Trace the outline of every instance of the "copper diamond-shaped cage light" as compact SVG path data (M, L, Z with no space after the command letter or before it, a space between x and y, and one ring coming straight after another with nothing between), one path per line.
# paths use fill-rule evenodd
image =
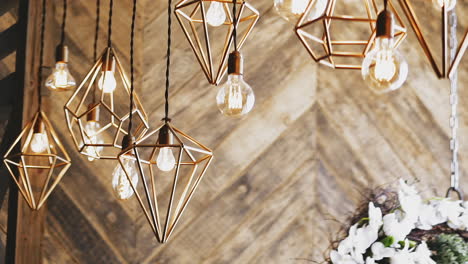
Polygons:
M25 127L4 156L4 163L18 187L20 192L31 209L36 210L40 209L53 190L71 165L71 159L59 139L49 120L43 111L38 111L30 122L27 123ZM42 143L43 147L38 149L38 143ZM19 153L14 152L16 148L20 149Z
M232 44L232 35L234 27L232 13L232 9L233 1L227 0L183 0L176 5L174 11L186 37L204 73L210 84L218 85L227 71L227 59L230 48ZM238 21L237 25L238 41L238 49L242 47L259 18L259 12L252 6L248 3L242 0L237 0L238 9L237 13ZM212 3L218 3L222 4L222 9L218 9L218 12L224 12L225 18L224 22L217 26L212 26L207 19L207 14Z
M360 0L351 3L341 0L329 0L327 6L326 11L321 15L315 18L313 8L316 0L311 0L305 12L298 21L295 27L296 34L308 52L315 61L332 68L341 69L361 69L362 60L373 46L376 33L375 29L376 25L376 20L378 13L383 7L379 8L375 0ZM406 36L406 28L400 16L396 11L391 1L387 5L395 17L395 46L399 46Z
M168 123L149 133L119 154L119 161L123 167L128 180L157 240L161 243L165 243L171 236L184 211L187 207L213 158L212 151L194 139ZM175 158L175 164L172 170L164 172L158 168L159 157L161 148L170 148ZM125 161L129 159L137 164L138 183L132 178L131 171L124 166Z
M71 134L74 144L79 152L88 157L89 160L100 159L116 159L122 148L121 143L124 136L128 134L129 111L128 104L130 93L130 88L129 81L113 48L108 47L99 58L64 107L67 125L68 129ZM133 121L134 127L132 134L139 138L148 130L149 126L147 122L148 118L136 93L134 95ZM113 92L104 92L107 90L102 86L106 83L105 79L107 75L103 76L103 72L109 70L115 70L116 87ZM103 88L99 88L99 82Z
M450 64L449 55L448 38L449 16L448 11L444 5L440 7L440 17L432 18L432 14L428 14L427 9L434 10L432 1L421 1L417 6L430 5L428 8L424 6L420 9L424 11L425 16L431 15L431 19L440 19L442 27L441 30L440 35L442 46L440 59L437 61L435 54L431 49L426 37L427 35L431 38L438 37L432 31L425 34L422 29L422 25L419 20L412 4L413 0L399 0L400 3L421 46L435 73L439 78L452 77L458 66L468 46L468 30L467 30L455 56L454 60ZM442 1L439 3L448 3L448 1ZM459 4L463 1L460 1L456 4Z

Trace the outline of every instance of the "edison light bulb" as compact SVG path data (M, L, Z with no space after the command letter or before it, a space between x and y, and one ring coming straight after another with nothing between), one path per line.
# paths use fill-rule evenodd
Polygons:
M317 18L322 15L325 11L329 0L274 0L274 5L277 12L282 17L287 21L295 23L300 16L305 12L310 1L312 1L312 5L307 18L309 20L313 20Z
M370 88L379 93L382 93L398 89L402 86L407 77L408 71L408 66L406 61L400 53L394 48L393 38L381 37L377 37L375 41L375 46L373 50L368 53L363 61L362 68L362 75L364 80Z
M116 80L114 74L114 72L110 70L106 71L103 71L101 76L99 80L98 81L98 85L99 89L104 91L104 93L111 93L115 90L117 83L116 85Z
M458 0L434 0L432 1L436 9L441 9L445 4L446 10L446 11L450 11L451 10L456 6L456 1Z
M37 132L39 133L34 133L31 140L30 145L31 150L35 153L41 153L46 151L48 147L48 141L47 134L44 132Z
M174 167L176 163L172 150L170 147L164 147L160 148L159 153L157 159L157 164L158 168L162 171L171 171Z
M123 200L129 199L134 193L134 191L129 180L128 179L125 171L127 172L130 179L134 187L136 188L138 181L138 171L135 158L129 155L122 160L122 165L119 163L115 168L112 175L113 175L112 184L113 189L114 193L118 199ZM124 166L125 170L121 167Z
M225 115L231 117L239 117L245 115L250 112L253 107L255 101L255 97L252 89L243 79L242 75L230 74L228 77L228 81L220 87L216 97L219 110Z
M55 68L53 72L47 79L45 84L48 89L62 91L71 89L75 87L76 83L76 82L72 75L70 74L67 63L63 62L64 61L60 61L56 63Z
M225 21L226 19L226 14L224 10L222 2L212 1L208 10L206 14L206 19L208 24L215 27L221 26Z
M97 121L93 120L88 120L84 128L86 135L86 144L101 144L104 142L103 141L98 133L101 127L101 126ZM103 147L101 146L87 146L85 152L89 155L88 158L89 161L93 161L95 158L93 157L99 156L103 149Z

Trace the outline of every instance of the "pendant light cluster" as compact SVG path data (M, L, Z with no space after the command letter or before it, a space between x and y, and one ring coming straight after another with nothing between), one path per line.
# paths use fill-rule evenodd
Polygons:
M40 37L41 42L40 45L39 61L36 87L37 85L38 109L31 121L27 123L19 135L8 150L4 156L4 162L8 170L29 207L34 210L39 210L71 165L71 160L70 158L42 107L42 97L41 93L42 81L42 72L44 52L46 5L46 0L42 0L42 15Z
M130 134L125 137L122 143L123 150L118 157L121 166L114 171L114 176L118 176L118 180L113 180L113 184L117 184L117 191L126 197L135 195L157 239L161 243L167 242L187 205L193 196L213 157L212 151L194 139L172 125L169 116L169 98L170 78L172 5L172 1L168 0L168 33L166 63L165 108L165 115L160 126L143 137L137 140ZM133 67L131 62L132 69L131 90L133 95ZM132 18L132 33L134 27L135 17ZM134 16L136 12L136 0L134 0ZM129 131L131 131L132 117L130 117ZM133 102L131 96L130 109L132 108Z

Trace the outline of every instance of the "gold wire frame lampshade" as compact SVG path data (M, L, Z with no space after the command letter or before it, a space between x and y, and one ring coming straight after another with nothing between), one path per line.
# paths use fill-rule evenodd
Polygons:
M420 44L436 75L441 78L451 77L456 70L468 46L468 30L467 30L455 56L454 60L450 64L448 41L448 29L449 25L448 16L448 11L444 4L440 9L441 16L439 17L442 25L440 36L442 41L441 58L438 62L426 38L426 34L422 31L422 26L417 16L412 4L413 0L399 0L400 3ZM431 31L432 32L427 32L432 39L435 34ZM423 8L425 17L428 15L426 8ZM431 1L424 3L432 5ZM448 3L448 1L443 1L440 3Z
M89 160L100 159L116 159L122 148L121 143L124 136L128 134L129 110L127 105L130 95L130 88L129 81L113 48L108 47L99 58L64 107L67 125L68 129L71 134L74 144L79 152L88 157ZM149 127L147 115L136 93L134 95L134 108L132 108L134 128L131 132L139 138L145 134ZM105 85L115 87L113 92L106 91ZM110 76L105 73L114 71L113 76ZM107 82L105 78L110 78L111 82ZM115 76L115 80L111 77Z
M232 13L232 1L228 0L183 0L176 5L174 11L186 37L204 73L210 84L216 85L220 83L227 70L227 59L229 51L233 41L232 36L234 27ZM237 13L238 21L237 25L238 37L238 49L242 47L259 18L259 12L248 3L242 0L237 0L238 9ZM221 23L213 26L210 19L210 15L216 17Z
M27 123L25 127L4 156L4 163L18 187L20 192L31 209L35 210L39 210L71 165L71 159L63 146L49 120L44 112L38 111L34 116L32 120ZM18 146L20 149L20 153L13 153Z
M379 8L376 3L377 0L361 0L359 5L353 2L352 4L342 0L329 0L326 10L321 16L317 17L312 16L314 13L313 7L316 0L312 0L304 13L298 21L295 27L296 34L315 62L337 69L361 69L362 60L373 46L376 33L376 20L379 12L383 7ZM388 4L389 10L395 15L395 46L398 46L406 38L406 28L401 18L395 9L391 1Z
M119 161L142 209L158 241L163 244L170 238L183 213L193 196L213 158L212 151L197 141L168 123L149 133L119 154ZM162 171L159 165L161 152L163 148L169 148L174 156L174 164L171 170ZM132 171L123 164L129 161L136 162L137 169ZM134 177L133 173L138 173L139 184L134 185Z

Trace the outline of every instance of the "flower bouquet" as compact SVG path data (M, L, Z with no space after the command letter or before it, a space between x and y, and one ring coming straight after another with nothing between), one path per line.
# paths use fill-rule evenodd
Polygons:
M374 201L369 203L364 214L353 220L347 236L336 244L331 252L328 263L337 264L433 264L437 263L448 264L468 264L468 201L454 200L446 198L434 198L427 200L422 199L415 188L400 180L400 186L398 191L393 197L388 195L377 197ZM389 200L394 200L389 207Z

